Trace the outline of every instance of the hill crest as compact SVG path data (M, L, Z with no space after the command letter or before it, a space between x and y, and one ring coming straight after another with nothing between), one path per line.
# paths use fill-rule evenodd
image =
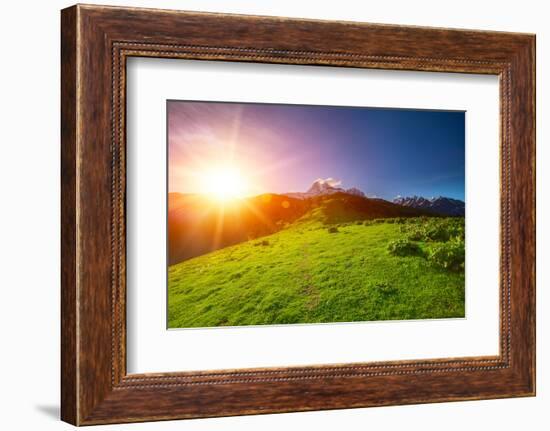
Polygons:
M325 195L319 195L303 199L292 198L287 195L265 194L225 203L216 202L204 195L173 193L168 194L168 249L170 265L225 247L275 233L293 224L311 221L328 224L380 218L425 216L431 214L420 209L410 208L379 199L372 199L339 191Z

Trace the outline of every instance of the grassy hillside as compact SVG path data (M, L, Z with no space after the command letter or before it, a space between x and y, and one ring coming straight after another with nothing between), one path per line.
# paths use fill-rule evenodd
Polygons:
M169 249L169 261L170 265L229 246L278 232L308 214L315 213L317 218L327 223L344 222L382 217L407 217L431 214L425 211L394 204L386 201L341 193L305 199L295 199L284 195L264 194L232 202L217 202L200 195L170 193L168 197L169 201L168 223Z
M200 195L170 193L168 197L169 201L168 223L169 247L169 262L172 264L225 247L279 231L287 224L295 221L304 215L312 207L310 202L273 194L260 195L250 198L232 202L219 202Z
M286 228L273 234L232 246L170 266L168 279L169 327L198 327L357 321L464 317L464 266L463 219L438 219L422 218L357 221L326 225L321 218L321 208L317 208Z

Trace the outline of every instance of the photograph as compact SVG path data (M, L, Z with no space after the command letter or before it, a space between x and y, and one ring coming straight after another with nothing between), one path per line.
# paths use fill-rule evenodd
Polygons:
M167 314L167 328L194 328L456 318L465 318L465 112L387 108L167 100L168 190L167 207Z

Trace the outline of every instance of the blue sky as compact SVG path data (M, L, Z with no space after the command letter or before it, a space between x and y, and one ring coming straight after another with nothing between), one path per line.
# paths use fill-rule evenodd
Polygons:
M428 197L440 195L464 200L465 166L465 112L344 107L168 101L169 164L169 191L192 192L196 186L186 173L211 163L234 163L255 186L255 192L282 193L292 191L306 191L317 178L332 178L341 181L341 188L357 187L368 195L391 199L398 195L405 196L417 195Z

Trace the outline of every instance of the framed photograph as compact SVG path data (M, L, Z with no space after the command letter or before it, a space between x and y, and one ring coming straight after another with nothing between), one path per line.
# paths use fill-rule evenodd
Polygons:
M169 100L167 105L168 127L168 329L230 326L411 320L465 317L465 112L310 105L260 104ZM435 196L428 199L413 193Z
M83 425L528 396L535 395L535 35L81 5L62 10L62 185L62 420Z

